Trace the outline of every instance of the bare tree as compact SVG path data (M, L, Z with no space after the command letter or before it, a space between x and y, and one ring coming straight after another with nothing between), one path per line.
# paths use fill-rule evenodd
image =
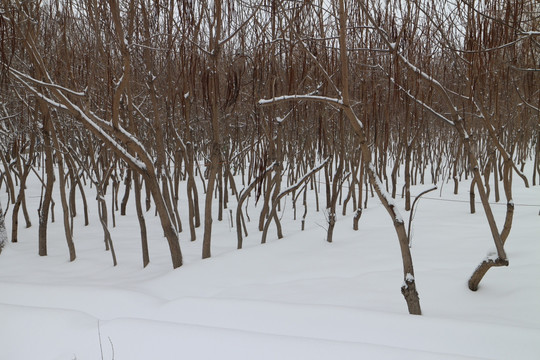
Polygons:
M498 254L487 256L471 278L469 286L474 291L489 267L508 265L504 246L513 225L512 176L516 174L527 187L529 181L523 171L526 162L534 158L533 185L540 174L538 56L537 6L535 0L482 2L461 0L451 4L443 1L279 1L275 0L213 1L88 0L83 2L37 2L0 0L0 187L4 185L12 212L12 241L17 241L19 207L30 225L25 202L25 184L32 171L41 185L38 238L39 255L47 255L47 224L54 219L54 197L58 193L71 260L75 258L73 218L79 214L79 190L88 224L85 184L95 188L106 247L116 262L109 226L116 225L121 190L120 214L127 214L132 190L140 229L143 267L150 262L145 215L153 206L170 249L173 268L183 265L178 233L182 231L181 207L186 206L191 241L196 240L196 229L204 220L202 258L211 256L213 214L220 222L236 196L236 215L237 247L242 248L252 207L257 213L256 225L262 233L262 242L269 241L268 228L275 223L278 238L284 236L279 212L289 198L293 207L292 216L304 223L312 211L308 196L315 198L314 211L325 211L328 220L327 241L332 241L339 205L344 216L352 203L352 227L361 232L360 216L371 198L377 198L386 209L397 236L403 261L403 294L411 314L421 314L407 232L396 202L400 177L405 181L401 195L408 210L414 184L452 180L457 195L461 179L471 180L471 197L479 195ZM500 230L488 202L506 198L506 216ZM199 206L199 189L205 192L203 220ZM187 200L183 203L180 189L185 180Z
M284 96L258 102L262 105L273 104L282 101L297 101L301 100L323 102L337 107L343 110L359 140L360 147L362 152L362 160L365 165L369 180L380 200L390 216L397 235L402 256L404 284L401 289L404 296L410 313L420 315L421 311L418 294L416 288L412 258L409 247L409 243L403 219L390 196L385 190L372 161L372 155L368 146L364 126L352 108L349 93L349 66L346 40L347 24L347 14L344 1L340 0L337 9L339 28L338 32L339 38L339 52L341 79L341 88L338 89L334 82L321 67L321 71L326 75L326 80L331 84L340 98L335 98L310 95L296 95ZM316 60L309 50L304 46L305 51Z

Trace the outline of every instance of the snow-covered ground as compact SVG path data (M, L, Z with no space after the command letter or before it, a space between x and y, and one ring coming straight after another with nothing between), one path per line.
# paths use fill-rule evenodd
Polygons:
M228 209L222 222L214 221L212 259L201 260L202 228L198 230L198 241L189 242L187 217L183 217L185 231L180 234L185 266L173 271L166 243L152 209L146 216L149 227L151 264L143 270L138 227L132 196L127 216L116 215L117 226L111 230L119 264L113 268L110 254L104 251L102 228L98 222L94 189L87 189L91 215L91 225L84 228L80 201L75 226L76 261L70 264L61 221L59 194L55 192L57 221L49 226L49 257L39 257L37 239L37 206L40 192L35 179L31 179L27 195L34 226L25 230L21 212L20 243L7 245L0 257L0 360L76 359L80 360L201 359L540 359L540 185L526 189L516 175L514 182L515 219L506 247L510 267L490 269L477 292L468 291L467 279L493 245L481 206L473 216L469 213L467 181L460 184L460 195L453 195L451 183L429 194L419 202L415 218L412 250L423 316L408 316L405 302L400 292L403 278L398 242L389 218L377 199L371 197L361 219L359 231L352 231L352 210L344 217L339 215L333 244L325 242L325 213L315 211L314 198L311 193L305 231L301 231L301 220L294 221L289 198L281 215L285 238L278 240L272 225L267 244L260 245L260 233L256 230L258 215L251 198L249 233L243 250L236 250L236 229L231 229ZM505 207L503 201L493 207L501 228ZM11 230L11 207L5 219L9 235ZM413 196L426 189L427 185L412 188ZM5 210L7 197L2 188L0 200ZM184 192L180 205L186 211ZM321 194L321 208L324 201L324 190ZM402 198L395 201L402 208ZM235 202L228 206L235 211Z

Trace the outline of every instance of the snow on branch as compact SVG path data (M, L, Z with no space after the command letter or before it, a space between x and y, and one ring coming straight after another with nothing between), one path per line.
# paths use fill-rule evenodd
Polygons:
M392 83L393 83L398 86L398 88L414 101L416 102L434 115L438 118L453 126L455 126L454 122L438 112L425 103L418 99L417 97L410 93L410 90L407 90L397 83L394 78L390 77L389 77Z
M398 51L397 55L403 63L404 63L414 72L419 75L427 81L433 84L443 91L446 94L446 90L440 82L414 65L404 56L400 53Z
M383 204L388 211L391 212L395 222L403 224L404 222L402 215L396 207L394 200L391 196L386 190L382 182L377 174L376 170L373 164L369 162L368 169L371 175L374 180L376 189Z
M77 92L67 88L61 86L56 84L44 82L36 79L26 74L20 72L12 68L8 70L13 73L12 74L16 75L19 80L22 81L21 77L38 85L48 88L53 88L70 94L75 96L82 97L86 96L85 92Z
M79 107L68 99L60 92L58 94L64 104L55 101L38 90L20 76L21 73L13 69L10 69L11 74L16 78L26 87L39 98L54 107L69 111L84 122L90 130L107 143L116 150L119 155L126 161L135 167L142 171L146 171L146 165L142 162L127 152L125 148L114 139L100 126L93 120ZM43 86L59 91L60 89L55 86ZM32 81L36 79L34 79L27 75L23 77ZM96 117L97 121L106 122ZM131 135L130 140L134 139ZM123 132L122 135L126 136ZM52 84L44 83L50 85Z
M3 117L0 118L0 122L2 121L6 121L12 118L14 118L20 115L22 113L16 113L18 114L10 115Z
M277 161L274 161L252 181L248 186L241 189L239 193L239 204L241 205L247 195L254 188L258 182L260 182L265 175L269 172L272 171L277 164Z
M83 119L88 126L92 127L96 132L119 153L127 162L143 171L147 171L146 165L142 162L127 152L125 148L115 140L108 134L98 125L81 109L75 104L71 103L70 105L76 113L77 112L81 119Z
M309 171L300 179L296 183L285 189L278 195L275 202L278 203L281 198L298 188L315 173L321 169L329 161L330 157L327 157L319 164L315 166Z
M521 35L530 37L535 36L540 36L540 31L530 31L526 32L522 32L520 33Z
M66 110L68 110L69 109L65 106L51 99L44 95L26 81L24 80L19 76L15 73L12 72L12 75L16 78L36 96L50 105L54 107ZM12 71L12 69L9 70Z
M286 101L302 101L300 100L312 101L325 102L337 106L341 108L345 106L344 105L342 99L333 98L329 97L313 95L283 95L283 96L271 98L272 99L260 99L258 103L259 105L264 106L275 104Z

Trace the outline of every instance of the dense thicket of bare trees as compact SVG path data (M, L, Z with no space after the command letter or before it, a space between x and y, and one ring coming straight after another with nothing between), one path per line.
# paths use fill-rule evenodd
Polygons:
M460 179L471 177L471 212L478 192L497 251L481 262L468 283L474 291L489 267L509 265L503 246L511 230L513 216L512 179L516 174L524 187L530 182L522 172L526 162L533 161L532 185L540 184L540 6L535 0L445 1L378 1L342 0L338 1L218 0L210 1L88 0L42 1L2 0L0 7L1 74L0 109L0 186L9 194L7 207L12 206L11 241L16 242L21 208L27 228L31 226L25 196L26 179L32 171L42 184L38 237L39 255L47 255L47 225L54 213L53 188L57 186L70 261L77 259L73 217L83 214L88 225L87 199L84 183L94 184L105 246L117 263L108 226L115 224L119 198L121 215L132 201L139 220L144 267L150 262L145 217L153 206L161 222L174 268L183 265L178 233L187 229L191 242L196 240L195 229L203 223L202 258L211 257L213 213L221 220L233 196L239 249L247 232L244 205L249 196L256 199L260 213L257 219L263 243L274 224L279 238L284 236L278 212L285 196L291 197L295 217L307 215L306 193L315 191L317 211L325 211L328 221L327 241L331 242L339 205L344 216L349 207L355 212L353 227L361 231L358 221L372 194L376 193L391 217L403 258L404 295L411 313L421 314L405 222L392 201L401 192L408 212L411 206L410 186L419 183L453 181L456 194ZM489 200L500 201L502 187L507 206L504 224L496 224ZM180 182L187 182L187 203L180 203ZM188 219L180 218L181 207L188 207ZM404 189L397 189L399 175L404 178ZM82 204L75 202L77 192L81 195ZM0 215L0 239L4 219Z

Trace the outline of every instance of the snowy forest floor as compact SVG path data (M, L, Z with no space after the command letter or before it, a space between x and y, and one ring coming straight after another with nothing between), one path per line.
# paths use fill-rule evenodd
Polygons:
M91 225L84 227L80 202L74 228L77 259L70 263L63 231L60 200L56 189L56 222L49 225L49 256L38 257L37 212L40 196L39 182L32 177L26 194L33 227L26 229L20 213L20 243L6 245L0 257L0 359L14 360L76 359L80 360L209 359L540 359L540 186L525 187L516 175L513 186L515 207L514 223L506 246L510 267L490 269L476 293L467 288L467 278L494 245L482 209L478 204L476 214L469 214L469 182L461 181L459 195L454 195L450 183L420 199L413 223L412 251L423 316L408 316L405 302L400 292L403 277L398 241L387 213L376 198L370 198L361 218L358 232L352 229L352 208L342 217L340 206L333 243L327 243L324 211L315 212L315 197L310 191L305 231L301 231L301 209L294 221L290 198L285 201L281 214L285 238L278 240L272 224L267 244L261 245L257 226L259 209L250 198L248 231L243 250L236 250L236 228L231 228L228 208L221 223L214 217L212 258L201 261L202 227L197 229L198 241L189 242L184 189L180 201L184 230L180 236L185 265L173 271L166 241L152 209L145 215L149 229L150 265L143 269L139 231L132 194L126 216L116 215L116 227L111 229L119 265L113 268L110 254L104 250L103 232L98 221L94 189L87 188ZM500 228L504 220L506 202L502 201L492 206ZM410 215L403 210L403 200L399 197L396 201L406 220ZM11 233L11 207L6 216L7 231ZM415 196L430 186L412 187ZM5 210L7 197L2 188L0 200ZM228 207L235 213L236 203L232 196ZM322 190L320 196L321 210L325 201Z

